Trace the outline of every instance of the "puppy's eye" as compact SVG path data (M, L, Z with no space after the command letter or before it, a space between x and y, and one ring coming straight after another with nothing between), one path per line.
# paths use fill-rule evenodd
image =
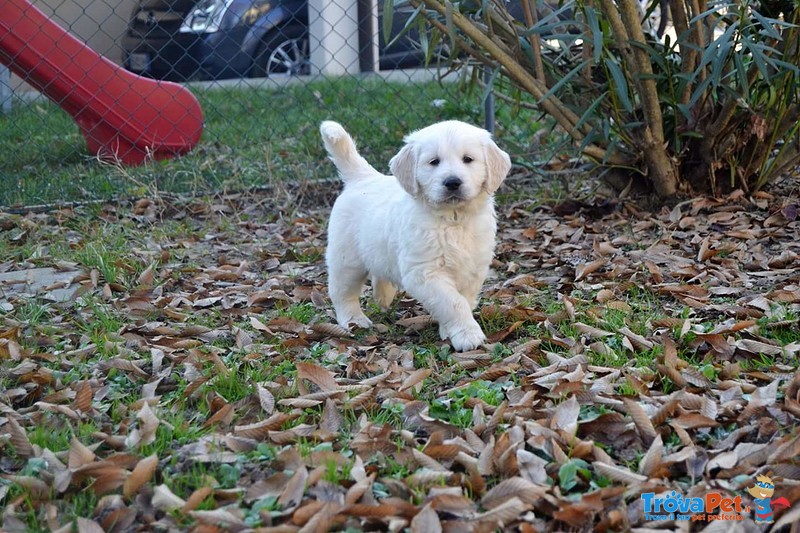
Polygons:
M438 158L434 158L428 163L433 166L438 166L440 162L440 159Z
M466 164L472 163L474 159L471 157L467 155L465 155L464 157L463 155L462 161Z

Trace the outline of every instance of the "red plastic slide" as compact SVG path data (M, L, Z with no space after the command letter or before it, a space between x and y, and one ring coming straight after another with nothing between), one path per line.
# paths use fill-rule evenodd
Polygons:
M77 122L91 152L105 159L132 165L140 164L149 159L164 159L188 152L199 141L203 126L202 110L194 96L180 85L144 78L129 72L100 55L51 20L26 0L0 0L0 62L67 111Z

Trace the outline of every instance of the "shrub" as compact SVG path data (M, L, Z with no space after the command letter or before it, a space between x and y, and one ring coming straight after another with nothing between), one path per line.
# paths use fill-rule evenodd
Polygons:
M569 134L578 150L599 165L630 169L632 179L644 180L663 198L684 190L718 193L738 188L751 192L795 166L800 158L798 135L798 61L800 50L796 1L763 1L645 0L643 7L634 0L569 0L556 5L526 0L511 5L520 8L512 15L503 0L452 2L444 0L410 0L416 9L408 26L418 25L432 36L421 43L427 50L437 42L448 43L454 68L481 65L492 70L493 89L504 91L513 99L526 92L534 98L537 106ZM671 14L669 26L660 12ZM656 26L668 30L659 37Z

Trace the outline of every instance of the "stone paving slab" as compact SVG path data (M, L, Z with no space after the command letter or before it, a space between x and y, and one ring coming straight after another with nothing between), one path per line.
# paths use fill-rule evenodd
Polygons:
M81 272L77 270L62 271L49 267L13 271L0 273L0 303L7 305L11 297L26 296L37 296L50 301L63 302L71 300L80 286L72 281Z

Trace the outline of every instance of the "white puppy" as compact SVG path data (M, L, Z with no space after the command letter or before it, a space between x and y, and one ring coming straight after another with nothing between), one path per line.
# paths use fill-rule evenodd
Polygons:
M407 135L405 146L390 161L391 176L378 173L357 151L353 138L337 123L325 120L320 128L324 144L345 185L332 210L328 231L327 262L330 294L340 326L347 327L352 323L367 328L372 324L362 311L359 300L364 283L370 276L375 300L384 308L390 305L399 287L419 301L438 322L441 339L450 339L455 350L472 350L485 341L485 336L472 314L493 256L496 228L493 195L507 175L511 165L509 156L496 145L487 131L459 121L441 122Z

